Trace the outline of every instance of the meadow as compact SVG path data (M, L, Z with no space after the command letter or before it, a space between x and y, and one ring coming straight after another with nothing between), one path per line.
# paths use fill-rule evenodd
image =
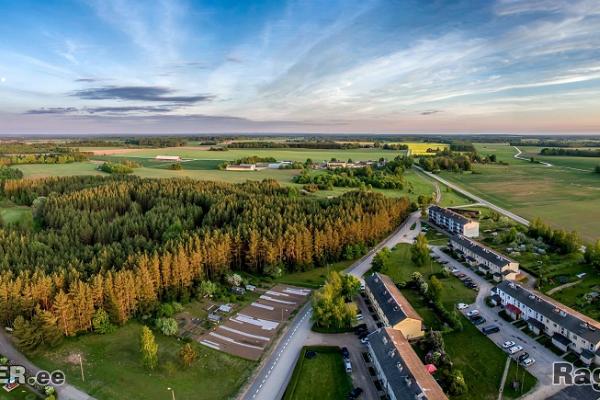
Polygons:
M461 174L442 172L441 176L460 185L469 191L528 219L539 217L554 227L578 231L584 239L591 241L600 238L600 201L600 174L585 172L557 166L550 167L513 158L516 152L514 148L506 144L477 144L477 149L482 155L497 154L498 160L508 163L508 165L491 164L474 166L474 172L470 174ZM546 157L551 158L550 162L556 163L556 157Z
M563 156L543 156L539 154L543 147L520 147L524 157L533 157L538 160L546 162L558 167L571 168L593 171L596 166L600 164L600 157L585 157Z
M50 370L60 369L65 372L69 383L81 388L94 397L100 400L141 398L150 400L171 399L171 394L167 388L173 388L177 397L184 399L196 398L202 392L202 398L218 400L232 398L247 379L256 363L235 357L192 343L200 356L190 368L181 368L177 354L182 343L174 338L156 334L156 340L159 347L159 368L151 373L143 367L139 350L139 337L142 326L136 322L131 322L108 335L90 334L68 339L56 349L40 351L28 357L39 367ZM78 354L82 355L85 377L85 381L81 379Z

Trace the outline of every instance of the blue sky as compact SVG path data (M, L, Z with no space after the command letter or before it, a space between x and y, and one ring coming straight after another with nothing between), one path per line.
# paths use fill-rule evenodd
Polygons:
M421 0L301 1L82 0L64 1L0 0L0 133L163 133L230 132L479 132L571 133L600 131L600 0L516 0L428 1Z

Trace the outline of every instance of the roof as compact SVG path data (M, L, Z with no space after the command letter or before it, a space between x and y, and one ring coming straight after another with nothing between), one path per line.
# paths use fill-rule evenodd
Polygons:
M566 346L570 345L573 342L566 337L558 333L554 333L552 337L552 340L554 340Z
M389 277L379 273L375 273L365 278L365 283L385 315L391 325L395 325L407 318L423 320L420 315L416 312L412 306L401 293Z
M501 299L499 295L495 294L494 293L491 297L492 299L498 303L501 302Z
M436 212L463 225L473 221L472 220L464 216L463 215L453 211L446 208L443 208L436 205L432 205L429 209L429 212Z
M419 394L423 394L422 400L448 400L437 382L432 376L401 332L390 328L384 328L373 332L369 338L369 346L372 350L397 400L414 400ZM406 382L411 382L410 387Z
M595 355L592 351L585 349L583 349L581 355L583 357L587 359L592 359L596 356Z
M477 255L495 265L502 266L515 262L515 261L492 249L476 241L461 235L454 235L451 239L452 242L455 242L464 247L468 249L473 253Z
M503 281L497 285L497 289L502 291L539 313L545 317L571 332L585 339L594 344L600 343L600 323L534 290L525 288L518 284L507 281Z

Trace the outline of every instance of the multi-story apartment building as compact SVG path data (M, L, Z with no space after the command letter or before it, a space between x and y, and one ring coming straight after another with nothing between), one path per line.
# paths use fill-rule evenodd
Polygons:
M448 209L440 207L436 205L432 205L428 210L429 216L429 221L453 234L459 234L468 237L475 237L479 236L479 222L468 218L458 213Z
M551 337L553 345L564 351L570 350L578 354L582 362L589 364L594 363L600 366L600 323L536 291L512 282L502 282L493 290L499 297L508 314L514 319L522 319L527 321L529 329L538 334L545 334Z
M388 327L380 329L369 335L368 349L378 377L381 381L383 387L391 400L448 400L446 396L436 381L423 364L407 340L400 331Z
M388 276L379 273L375 273L365 278L365 291L381 321L386 325L402 332L407 339L415 339L424 336L423 325L423 320L397 288L393 282Z
M483 273L490 274L497 283L503 280L516 280L519 273L519 263L484 245L474 240L461 235L453 235L450 240L450 245L453 250L463 255L466 259L468 263Z

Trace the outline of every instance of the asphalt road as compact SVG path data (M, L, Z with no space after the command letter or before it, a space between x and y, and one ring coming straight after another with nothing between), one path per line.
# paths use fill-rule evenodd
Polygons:
M436 180L441 183L462 194L467 197L472 199L479 203L483 204L499 213L508 217L512 219L517 222L527 226L529 225L529 221L522 217L507 210L497 206L490 202L482 198L471 193L457 185L446 180L436 175L426 171L419 167L414 164L414 168L420 171L429 177Z
M252 382L237 398L245 400L267 400L280 399L284 393L301 350L309 338L311 325L310 316L312 312L312 308L308 302L297 315L288 329L262 364ZM420 230L419 216L421 212L414 212L407 219L397 230L376 246L366 255L349 267L346 272L360 278L371 268L371 263L374 256L379 250L385 246L390 248L401 242L411 242ZM416 224L415 230L410 229L413 224Z
M22 365L30 372L36 373L41 370L32 363L21 353L15 348L7 334L3 331L0 331L0 353L10 359L13 364ZM64 384L64 385L56 387L58 395L58 398L68 400L94 400L94 398L74 387L68 384ZM70 377L67 376L67 382Z

